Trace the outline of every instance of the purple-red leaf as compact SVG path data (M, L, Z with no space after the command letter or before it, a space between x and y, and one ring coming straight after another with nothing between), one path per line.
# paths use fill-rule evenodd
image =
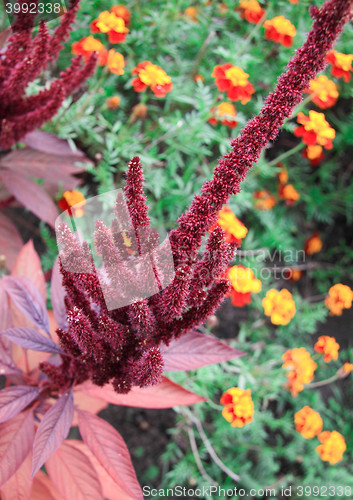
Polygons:
M21 237L16 227L9 218L4 215L0 212L0 244L1 254L5 255L6 259L5 265L8 270L11 270L15 262L17 255L23 246L23 242Z
M191 332L178 339L172 341L168 347L164 346L161 347L164 363L164 371L184 371L196 369L208 365L220 363L234 359L245 354L223 343L219 339L196 332Z
M1 500L30 500L31 496L32 479L31 476L31 467L32 455L33 454L29 453L20 467L12 477L2 486L1 491Z
M12 386L4 389L0 391L0 423L2 423L9 420L19 413L25 408L33 401L34 401L40 392L39 388L22 385Z
M33 447L33 460L32 477L41 468L44 463L59 447L66 438L69 432L73 418L74 411L73 394L70 390L59 398L56 402L45 414L37 429Z
M46 462L46 468L50 478L57 488L64 500L102 500L104 499L100 482L96 471L92 465L88 457L83 453L68 440L63 443L60 447Z
M21 312L37 325L41 329L43 329L50 337L49 326L49 321L47 311L45 305L41 296L34 284L26 277L13 277L7 276L2 279L6 290L15 304Z
M96 397L115 405L157 409L166 408L177 406L193 404L207 400L195 393L189 391L165 377L163 377L162 383L149 387L140 388L134 387L128 394L119 394L115 392L111 384L108 384L103 387L99 387L90 382L86 382L79 387L81 391L91 396Z
M0 424L0 487L9 480L12 476L19 468L29 453L32 447L34 436L34 429L33 414L32 410L27 412L22 412L11 420L4 423Z
M79 431L85 443L104 468L121 488L134 498L143 500L142 492L133 467L128 449L121 435L107 422L88 412L79 410L78 412L79 420Z
M19 171L17 169L15 172L7 169L0 169L0 177L8 190L15 198L39 218L53 227L55 226L55 221L59 214L58 210L52 199L50 197L36 182L28 178Z
M70 156L76 157L76 160L84 158L84 154L78 149L72 150L69 144L66 140L58 138L54 135L42 130L36 130L27 134L21 141L34 150L43 152L55 155ZM50 172L50 169L45 169ZM22 150L15 150L18 151L24 151Z
M51 285L51 300L54 314L58 325L60 329L66 330L67 326L66 313L66 309L64 300L65 296L65 290L62 284L62 276L59 269L58 257L54 264L52 272Z
M11 328L0 333L0 336L4 336L11 341L16 344L26 349L44 352L61 354L62 352L59 346L50 339L46 337L37 331L33 329L27 328Z

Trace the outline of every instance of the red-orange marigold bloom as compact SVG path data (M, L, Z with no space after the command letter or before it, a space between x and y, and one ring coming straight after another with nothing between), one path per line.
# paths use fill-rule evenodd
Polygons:
M266 316L270 316L271 322L276 325L287 325L294 316L296 311L295 304L291 293L287 289L283 289L279 291L275 289L270 289L266 294L265 298L261 301L264 308L264 313Z
M351 73L353 70L353 54L346 54L340 53L335 50L332 50L327 54L326 59L327 62L331 63L332 67L331 68L331 74L339 78L343 77L346 82L349 82L351 78Z
M333 148L332 142L335 137L335 131L326 120L324 113L319 113L313 110L309 110L309 116L307 116L302 112L298 113L297 122L302 125L294 129L294 134L298 137L302 137L303 142L308 145L313 145L317 144L329 149Z
M317 365L312 359L309 352L303 347L288 350L284 353L282 358L284 362L282 366L284 369L288 370L286 375L288 380L287 387L295 398L304 388L304 385L309 383L313 380L315 371L317 367Z
M303 152L303 156L308 159L309 159L311 165L313 166L317 166L324 159L324 155L322 146L318 145L309 145L311 146L307 146Z
M103 11L96 20L92 21L90 26L92 33L104 33L108 34L108 39L112 44L125 42L126 34L130 31L125 25L124 19L116 16L113 12Z
M251 397L251 393L250 389L243 390L237 387L232 387L225 392L220 399L220 403L225 406L222 412L223 417L234 427L242 427L248 423L252 422L254 413L254 405Z
M172 89L172 83L171 78L167 74L160 66L152 64L150 61L143 61L145 62L138 63L136 67L132 70L132 74L137 74L138 76L132 80L132 84L136 92L143 92L149 86L154 93L158 98L165 97L166 93L170 92Z
M216 85L219 91L223 92L227 92L227 97L231 100L236 101L240 100L243 105L250 101L251 97L255 90L252 84L248 81L249 75L242 70L239 66L233 66L230 62L225 64L215 66L211 76L215 78Z
M338 352L340 348L339 344L335 341L337 340L333 337L327 336L323 335L325 336L320 336L314 346L315 351L323 355L324 362L329 362L333 360L338 360Z
M284 185L280 185L278 191L280 199L286 200L285 201L287 206L290 206L294 204L300 199L300 195L297 190L296 190L292 184L288 184Z
M117 17L121 17L124 21L126 26L129 26L131 22L131 13L128 8L127 8L123 5L115 5L111 7L110 12L114 14Z
M76 190L71 191L65 191L62 198L58 201L58 205L60 209L64 211L67 210L70 216L81 217L84 215L84 207L86 203L86 200L83 194Z
M269 210L273 208L277 203L277 200L275 196L271 194L269 190L261 190L259 191L255 191L253 195L253 197L256 201L255 203L255 207L260 210Z
M339 432L335 431L325 431L318 435L319 440L322 444L316 447L316 451L317 451L321 459L328 462L332 465L342 460L344 451L346 450L346 444L343 436Z
M339 283L333 286L329 290L329 294L325 301L326 306L330 309L330 315L341 315L344 309L348 309L352 306L353 296L353 292L349 286L345 285Z
M243 306L251 303L251 293L258 293L261 291L262 285L261 281L255 277L255 275L252 270L241 265L236 265L227 269L226 275L232 286L232 288L229 294L233 305L237 307L243 307Z
M76 55L80 55L84 57L87 62L93 52L98 52L98 59L99 65L105 65L107 58L107 51L103 44L99 40L95 39L91 34L90 36L83 38L77 42L72 43L72 53Z
M236 109L234 105L230 103L226 102L222 102L216 106L211 108L211 112L212 116L209 118L208 122L215 126L219 122L224 125L228 126L229 128L233 128L237 126L238 122L234 119L233 119L236 115Z
M119 107L120 103L121 100L119 96L113 96L106 99L106 105L108 109L116 109Z
M295 414L294 420L295 424L296 431L300 433L305 439L311 439L318 435L322 431L323 427L323 422L320 414L308 406L305 406Z
M239 246L242 240L248 234L248 230L244 224L237 218L233 212L229 207L225 205L218 213L218 217L217 221L209 230L211 233L218 225L224 230L227 243L235 243Z
M288 279L293 282L299 281L303 275L303 271L299 269L295 268L289 268L288 271L284 271L284 276L287 280Z
M310 237L305 240L304 246L304 250L307 255L312 255L321 251L323 244L320 236L318 232L314 232Z
M117 52L113 49L110 49L108 53L107 61L107 65L110 71L115 74L120 75L124 74L124 70L123 69L125 66L125 62L124 57L121 53Z
M263 25L265 29L265 36L267 40L272 40L285 46L290 47L293 43L294 36L296 35L296 29L294 25L287 19L283 16L277 16L270 20L266 20Z
M241 0L239 7L241 11L241 17L249 22L254 24L258 24L265 14L265 10L261 6L257 0Z
M331 107L335 105L337 101L339 94L337 86L333 81L328 79L327 75L321 75L310 81L309 88L307 91L312 96L312 100L316 105L322 109L326 109Z

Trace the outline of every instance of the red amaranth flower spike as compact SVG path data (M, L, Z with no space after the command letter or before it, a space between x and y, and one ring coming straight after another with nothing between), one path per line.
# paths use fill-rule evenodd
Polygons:
M226 243L223 229L216 228L209 237L203 259L198 259L197 254L207 230L216 222L218 212L232 194L239 192L241 182L268 142L275 138L285 118L291 115L293 109L300 101L309 82L324 65L325 57L349 16L353 0L328 0L320 10L313 8L312 13L316 20L306 42L289 64L287 72L280 77L276 90L268 97L259 115L251 120L238 138L232 141L232 150L220 160L212 179L204 184L201 195L196 196L190 208L179 220L179 226L170 235L171 247L176 271L172 282L158 293L141 295L141 278L146 276L147 255L153 263L153 274L159 285L163 283L166 271L162 256L167 247L164 241L159 247L155 232L150 228L145 200L142 189L142 169L137 156L130 162L125 191L127 203L118 195L115 207L115 218L109 227L97 220L94 243L106 267L107 283L103 292L93 261L88 252L88 244L81 246L64 223L57 228L63 281L67 294L66 302L69 325L66 332L61 329L58 333L64 353L62 366L55 369L44 363L42 368L48 376L51 386L55 387L64 372L72 384L89 378L99 386L111 381L117 392L127 393L133 385L146 386L161 380L162 360L159 346L185 334L205 321L220 304L230 287L229 281L223 277L234 250L234 245ZM135 275L128 266L129 258L141 258ZM123 301L124 307L111 310L106 306L111 299ZM138 245L132 246L132 238L138 236ZM153 275L144 285L153 282ZM206 271L205 278L198 277Z

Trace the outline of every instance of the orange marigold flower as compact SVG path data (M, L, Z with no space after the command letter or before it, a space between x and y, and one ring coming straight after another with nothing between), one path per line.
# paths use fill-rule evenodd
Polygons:
M70 216L81 217L84 215L84 207L86 203L86 199L82 193L76 190L71 191L65 191L62 198L58 201L58 205L60 209L64 211L67 210Z
M288 0L293 4L297 4L298 2L298 0Z
M225 64L215 66L211 76L215 77L215 82L218 90L222 92L227 91L227 97L231 100L236 101L240 100L243 105L250 101L251 97L255 90L252 84L248 81L249 75L242 70L239 66L233 66L230 62Z
M270 193L270 191L266 190L262 190L258 191L254 191L253 197L256 201L255 203L255 207L260 210L269 210L273 208L277 203L277 200L275 196Z
M323 422L320 414L308 406L305 406L295 414L294 420L296 429L305 439L311 439L318 435L322 431L323 427Z
M199 81L204 82L204 78L201 74L197 74L193 76L193 80L196 82Z
M211 233L218 225L224 230L226 237L226 241L229 243L234 243L238 246L240 245L242 240L248 234L248 230L242 222L237 218L233 212L229 207L225 205L218 213L218 217L217 221L209 230Z
M282 163L280 161L277 165L277 166L280 170L280 171L277 175L278 180L281 185L284 185L288 183L288 178L289 180L288 173L286 166Z
M339 94L336 84L325 75L321 75L310 81L309 85L309 89L307 91L312 97L312 101L319 107L323 109L329 108L335 105L337 101Z
M279 291L275 289L270 289L266 294L265 298L261 301L264 308L264 313L266 316L270 316L271 322L276 325L287 325L294 316L296 311L295 304L291 293L287 289L283 289Z
M123 5L114 5L110 10L110 12L114 14L114 15L123 19L125 23L126 26L129 26L131 21L131 13L128 8L127 8Z
M332 465L342 460L344 451L346 450L346 444L343 436L339 432L335 431L325 431L318 435L319 440L322 444L316 447L316 451L317 451L321 459L328 462Z
M130 116L130 119L133 123L138 120L143 120L146 118L148 110L147 106L143 103L138 103L140 104L136 104L132 109L132 112Z
M315 371L317 367L317 365L312 359L309 352L303 347L288 350L283 354L282 358L284 362L282 366L284 369L288 370L286 375L288 380L287 387L295 398L304 388L304 385L309 383L313 380Z
M111 72L115 74L120 75L124 74L124 70L123 69L125 66L125 62L124 57L121 53L117 52L113 49L110 49L108 53L107 64L108 67Z
M125 41L126 35L130 30L125 26L124 18L116 16L113 12L103 11L96 20L91 22L91 33L104 33L108 34L108 38L111 43L121 43Z
M251 396L251 389L243 390L237 387L232 387L225 392L220 399L220 403L225 406L222 412L223 417L234 427L242 427L248 423L252 422L254 413L254 405Z
M285 279L288 279L293 282L299 281L303 275L303 271L299 269L293 268L288 268L288 271L285 271L284 274Z
M331 74L339 78L343 77L346 82L349 82L351 78L351 73L353 70L353 54L346 54L340 53L335 50L332 50L327 54L326 59L327 62L331 63L332 67L331 68Z
M320 336L314 346L315 351L323 355L324 362L329 362L333 360L338 360L338 352L340 348L339 344L335 341L337 340L333 337L327 336Z
M99 65L105 65L107 58L107 51L103 44L99 40L95 39L91 34L90 36L83 38L77 42L72 43L72 53L76 55L80 55L84 57L86 62L94 52L98 52L98 61Z
M345 285L339 283L333 286L329 290L329 294L325 301L326 306L330 309L330 315L342 315L343 309L347 309L351 308L353 299L353 292L349 286Z
M264 15L265 11L261 6L257 0L242 0L239 7L241 11L241 17L249 22L257 25Z
M322 146L318 145L309 145L311 146L307 146L303 152L304 157L309 159L310 163L312 166L316 166L324 159L324 155Z
M292 184L287 184L285 185L280 185L278 191L280 199L286 200L285 201L287 206L290 206L300 199L300 195L297 190L296 190Z
M312 255L321 251L322 247L323 246L322 241L318 232L314 232L310 237L305 240L304 246L304 250L307 255Z
M121 100L119 96L113 96L106 99L106 105L108 109L116 109L119 107L120 103Z
M302 125L294 129L294 134L298 137L302 137L303 142L308 145L313 145L317 144L329 149L333 148L332 142L335 137L335 131L326 120L324 114L311 110L309 112L309 116L307 116L302 112L298 113L297 122Z
M227 269L226 275L232 286L232 288L229 294L231 298L233 306L242 307L247 304L251 304L251 293L257 293L261 291L262 285L261 281L256 278L254 272L249 268L247 268L241 265L236 265Z
M149 86L156 96L160 98L165 97L166 93L170 92L172 89L172 83L171 78L167 74L160 66L152 64L150 61L145 61L140 63L132 70L132 74L137 74L138 76L132 80L132 84L136 92L143 92Z
M347 375L353 371L353 364L352 364L348 362L347 362L342 366L342 370L346 375L347 373Z
M223 102L216 106L211 108L211 112L212 116L209 118L208 122L215 126L219 122L224 125L228 126L229 128L233 128L237 126L238 122L233 119L236 115L236 109L234 105L227 102Z
M277 16L270 20L266 20L263 25L265 29L265 36L267 40L272 40L285 46L290 47L293 43L293 39L296 34L296 29L294 25L287 19L283 16Z
M192 22L197 22L198 20L198 18L197 17L199 12L198 8L194 6L190 6L184 11L184 15L189 18Z

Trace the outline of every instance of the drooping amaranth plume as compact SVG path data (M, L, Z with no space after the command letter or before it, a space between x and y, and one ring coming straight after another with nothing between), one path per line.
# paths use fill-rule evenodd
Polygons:
M61 252L63 283L67 293L66 300L68 329L57 331L65 354L62 358L62 366L56 367L46 362L40 367L48 375L53 388L64 387L90 379L100 386L112 380L116 392L127 393L134 384L142 387L159 381L164 366L159 346L188 332L202 323L218 306L228 290L228 282L222 276L234 252L234 246L227 244L222 229L218 228L210 234L202 258L198 253L207 230L216 221L217 213L230 196L239 192L241 182L268 142L275 139L285 118L290 116L295 106L301 101L303 91L319 70L323 69L326 54L330 50L351 13L353 0L327 0L320 9L312 8L313 26L304 45L298 50L279 80L275 91L269 95L260 113L247 124L240 136L231 143L232 148L219 162L212 179L204 184L201 194L195 197L190 209L180 217L178 227L169 234L176 273L171 284L157 293L114 310L108 310L106 298L118 300L124 280L129 286L129 293L138 295L140 276L132 273L127 264L129 258L123 253L129 250L140 255L152 253L158 241L149 225L146 202L142 186L143 181L142 168L138 157L133 158L129 164L125 193L129 215L133 228L127 229L121 226L123 205L117 200L115 211L116 218L109 228L97 220L94 240L97 253L101 256L107 271L108 280L112 289L103 294L87 244L81 246L64 223L58 229ZM163 268L156 257L152 267L156 280L163 279ZM135 249L128 247L134 231L137 236ZM77 272L69 272L70 264Z

